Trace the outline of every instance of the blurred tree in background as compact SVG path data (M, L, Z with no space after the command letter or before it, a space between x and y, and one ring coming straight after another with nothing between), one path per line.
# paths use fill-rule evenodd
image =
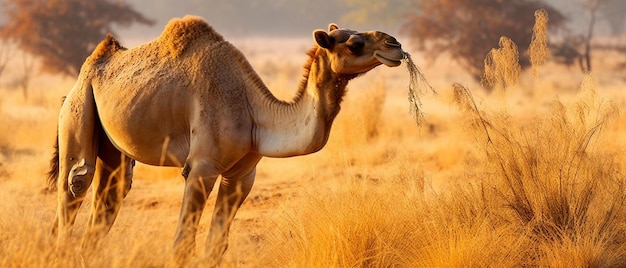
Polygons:
M626 3L622 0L580 0L582 7L586 10L586 14L588 25L585 33L570 38L573 39L578 39L579 43L571 46L579 52L579 64L582 71L587 72L592 71L592 62L591 58L592 48L592 43L595 33L596 24L602 20L606 20L613 35L621 35L623 32L625 19L624 14L626 11ZM612 47L606 47L604 48L614 49L625 53L626 46L622 45Z
M494 0L421 0L416 2L412 13L408 15L406 22L402 27L402 31L410 36L418 49L433 57L447 53L473 76L479 82L483 73L485 55L493 48L497 47L501 36L506 36L519 46L521 67L525 68L530 65L529 56L526 52L531 40L535 17L534 12L539 9L545 9L549 15L549 24L552 30L561 28L564 24L565 18L559 11L543 2L535 0L518 0L514 1Z
M6 0L1 2L2 13L4 21L0 28L0 38L12 42L20 49L40 59L42 71L73 76L77 75L83 62L101 40L109 33L115 34L112 25L127 27L136 22L149 25L154 23L124 2L111 0Z

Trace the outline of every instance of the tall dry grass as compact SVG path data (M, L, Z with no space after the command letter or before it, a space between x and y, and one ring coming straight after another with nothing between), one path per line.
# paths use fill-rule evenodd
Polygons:
M563 246L568 251L573 247L588 248L592 246L603 249L592 254L585 254L577 259L578 264L589 265L598 264L602 266L625 265L626 257L623 220L626 215L624 188L624 178L618 167L616 153L607 140L602 138L603 130L616 121L617 109L610 101L599 101L595 96L595 89L584 82L579 100L568 107L558 100L554 100L551 108L546 114L538 116L529 122L514 122L510 115L499 113L489 115L472 107L467 107L468 89L458 88L459 101L470 116L471 128L477 141L481 141L485 153L484 160L490 173L483 181L485 192L493 198L502 209L496 213L503 221L524 228L530 241L538 241L528 246L538 249L531 260L539 260L538 264L552 266L569 259L567 252L560 253Z

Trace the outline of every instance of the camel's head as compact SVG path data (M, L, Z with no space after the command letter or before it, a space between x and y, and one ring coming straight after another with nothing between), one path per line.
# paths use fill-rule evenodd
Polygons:
M364 73L381 64L384 64L391 67L399 66L405 54L401 47L401 45L394 37L382 32L374 31L360 33L352 30L344 29L340 29L334 24L330 24L328 32L321 30L314 31L313 34L315 41L320 47L327 50L330 60L332 70L336 73L343 74L357 74Z

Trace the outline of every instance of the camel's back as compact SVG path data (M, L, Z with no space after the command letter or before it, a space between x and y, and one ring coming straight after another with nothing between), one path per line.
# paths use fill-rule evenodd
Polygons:
M91 71L89 77L97 95L103 96L105 91L117 97L139 94L160 94L156 91L168 94L164 91L182 91L191 94L217 94L236 88L243 88L243 80L246 75L241 73L242 66L247 64L241 53L228 42L201 18L193 16L187 16L181 19L172 19L166 26L162 34L152 41L132 49L126 50L109 37L100 44L86 63L87 69Z
M164 46L160 48L164 54L169 54L175 57L179 56L192 46L193 48L193 43L200 40L204 44L224 41L223 37L218 33L205 21L202 18L188 15L181 19L177 18L171 20L166 26L159 38L159 42Z
M165 27L160 36L152 41L135 48L128 50L120 45L114 38L109 35L98 45L84 63L83 68L88 70L93 69L104 69L109 72L119 72L133 66L127 66L131 63L138 64L138 61L152 61L157 60L174 64L180 64L189 59L181 59L180 57L185 54L199 54L198 48L203 49L224 42L223 37L218 33L205 21L202 18L188 15L181 19L177 18L172 19Z

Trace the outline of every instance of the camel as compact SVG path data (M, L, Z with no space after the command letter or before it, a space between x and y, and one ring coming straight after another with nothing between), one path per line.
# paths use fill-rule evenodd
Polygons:
M150 165L181 167L185 188L174 240L175 258L185 259L194 254L196 230L207 199L219 177L219 188L205 247L209 256L220 259L228 245L228 235L232 220L253 186L257 164L262 157L290 157L314 153L324 147L350 80L380 65L399 66L405 55L400 43L392 36L378 31L360 32L341 28L331 23L327 31L317 30L313 32L315 44L309 51L303 77L293 101L287 102L275 98L239 50L229 43L200 17L186 16L181 19L172 19L158 38L132 49L123 48L112 36L107 36L84 62L77 81L64 100L58 120L56 152L51 162L50 182L58 190L58 207L53 231L57 236L57 244L61 245L69 242L77 211L93 181L93 200L88 224L82 241L82 249L96 243L109 231L117 216L123 199L131 188L134 160Z

